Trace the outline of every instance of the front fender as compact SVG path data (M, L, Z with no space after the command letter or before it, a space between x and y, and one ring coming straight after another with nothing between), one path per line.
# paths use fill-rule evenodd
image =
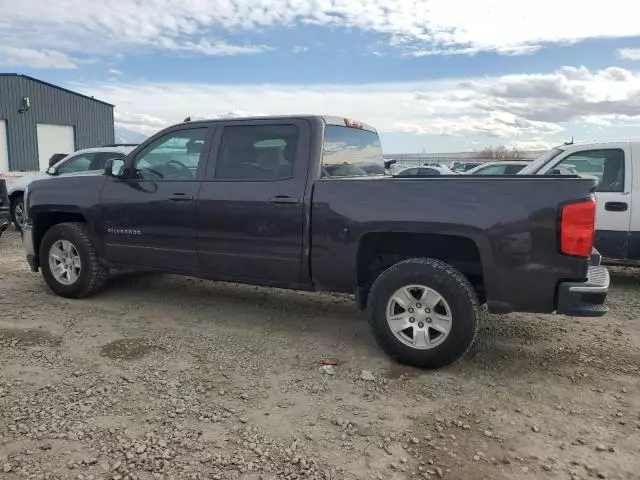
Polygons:
M25 207L27 215L27 223L31 231L34 254L37 257L40 242L47 230L56 224L67 222L78 221L86 223L90 234L94 237L97 251L100 256L104 256L104 247L100 239L98 222L100 217L100 201L101 191L106 179L101 175L94 176L54 177L41 180L30 183L27 189Z

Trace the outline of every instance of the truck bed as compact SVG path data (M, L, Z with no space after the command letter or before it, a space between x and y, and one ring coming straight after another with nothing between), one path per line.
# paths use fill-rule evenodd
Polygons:
M537 312L550 312L555 310L554 302L558 279L583 280L587 278L588 263L581 258L574 258L560 253L558 236L559 206L567 202L589 198L595 186L593 181L573 176L557 176L551 177L514 175L510 176L465 176L410 178L381 177L321 179L315 182L312 207L311 273L319 289L350 291L358 279L358 264L354 261L361 245L374 232L380 230L411 234L426 233L425 241L429 241L428 235L444 235L452 241L440 249L478 250L465 252L469 259L478 258L487 299L493 310Z

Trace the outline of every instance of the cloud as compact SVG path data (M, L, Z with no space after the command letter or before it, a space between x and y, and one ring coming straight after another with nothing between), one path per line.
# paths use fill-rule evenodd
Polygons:
M120 80L95 84L73 84L68 87L116 104L116 125L149 135L188 116L193 119L319 113L359 119L376 126L384 134L404 134L455 138L458 145L463 141L478 141L482 144L508 144L534 142L558 143L586 124L601 128L636 125L640 123L640 74L616 67L592 71L584 67L564 67L547 74L508 75L488 78L442 80L423 82L354 85L329 84L319 85L226 85L174 83L139 83Z
M267 116L268 114L263 112L253 111L237 110L237 109L219 113L221 112L214 112L201 115L192 116L191 118L194 120L213 119L226 119L237 118L254 117Z
M108 68L108 73L115 76L122 76L123 74L123 72L119 70L114 68L110 68L109 70Z
M17 66L38 69L73 69L77 68L77 64L65 54L58 51L45 49L39 50L26 48L0 47L0 64L7 66Z
M385 0L229 0L210 2L199 0L105 0L94 2L83 0L66 0L63 7L53 0L23 0L17 4L10 0L0 0L0 9L3 13L0 40L2 44L15 46L17 37L31 48L48 46L66 52L82 52L93 49L131 52L130 46L165 49L176 52L189 51L206 55L232 55L265 52L266 46L250 44L231 44L224 35L239 35L249 32L266 36L275 29L299 25L310 25L372 32L386 36L389 42L408 55L463 54L490 51L511 55L530 53L549 44L565 44L592 38L622 38L640 35L640 25L633 14L619 15L620 11L629 11L629 0L611 0L607 2L584 3L577 0L541 0L525 3L508 0L434 0L389 2ZM566 21L575 17L580 12L580 21Z
M146 134L152 134L168 125L166 120L143 113L139 113L127 111L123 112L117 110L114 114L114 124L116 128L120 128Z
M564 67L550 74L535 74L509 75L498 78L477 80L466 82L465 86L474 92L472 103L475 107L487 111L500 110L536 121L559 123L577 120L582 118L612 114L636 116L640 114L640 75L618 67L611 67L593 72L585 68Z
M554 143L541 139L534 139L526 141L511 142L506 145L509 147L516 148L521 151L526 151L547 150L554 146Z
M640 61L640 48L622 48L617 51L620 58L627 60L638 61Z
M607 119L605 116L587 115L582 118L583 122L588 124L602 127L605 126L611 126L612 124L611 120Z
M263 53L271 48L264 45L236 45L230 44L224 41L217 40L213 41L205 39L201 39L197 42L189 41L178 42L169 38L160 38L156 44L167 50L179 52L187 52L198 53L209 56L228 56Z
M516 137L521 134L528 133L558 134L564 128L557 124L533 121L502 112L492 112L486 116L474 117L468 115L452 118L429 118L418 124L412 124L401 122L395 124L393 130L411 133L456 136L462 136L476 134L482 134L489 137L504 138Z

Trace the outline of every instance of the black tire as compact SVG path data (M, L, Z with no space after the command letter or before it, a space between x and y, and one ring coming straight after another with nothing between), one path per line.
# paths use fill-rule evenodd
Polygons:
M16 217L16 208L18 205L22 205L22 209L24 213L24 198L23 194L17 194L12 200L10 204L10 216L13 223L17 231L22 232L22 225L18 221Z
M63 297L79 299L94 294L104 287L109 277L109 269L100 263L94 245L84 223L62 223L53 226L45 234L40 246L39 252L40 266L43 277L49 288L56 294ZM70 285L66 285L57 281L51 271L49 263L49 251L56 240L66 240L73 244L79 255L81 264L80 273L77 281Z
M478 322L483 310L479 303L473 287L464 275L447 263L432 258L414 258L397 263L386 270L376 279L370 291L367 305L370 328L378 344L387 354L400 363L422 368L433 369L449 365L463 356L472 344L476 334ZM397 290L407 285L423 285L437 291L450 307L452 320L451 329L447 337L439 345L423 350L408 346L396 337L389 326L386 316L388 302Z

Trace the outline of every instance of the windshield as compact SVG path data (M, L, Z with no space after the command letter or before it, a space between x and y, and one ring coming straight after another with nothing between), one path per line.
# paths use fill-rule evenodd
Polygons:
M380 175L376 170L371 168L372 163L384 167L384 162L381 145L377 133L366 130L335 125L327 125L325 129L323 153L322 177L345 177L375 175Z
M547 152L542 155L538 157L530 164L520 171L519 174L536 174L541 168L558 155L564 151L559 148L553 148Z

